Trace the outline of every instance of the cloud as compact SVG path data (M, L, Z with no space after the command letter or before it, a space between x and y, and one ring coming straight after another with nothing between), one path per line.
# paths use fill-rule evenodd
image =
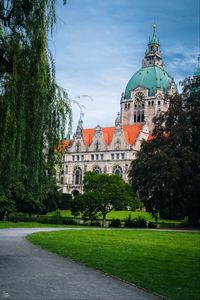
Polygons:
M191 5L189 0L164 1L154 0L148 2L144 0L137 1L131 0L69 0L66 7L58 5L58 19L54 39L49 43L56 60L57 81L68 91L70 99L85 94L89 95L94 99L93 103L81 97L80 102L86 106L84 121L84 127L94 127L98 124L102 126L112 126L120 107L120 97L132 75L140 68L149 37L152 33L152 22L156 14L158 26L158 34L161 39L161 46L167 71L178 81L193 73L196 64L197 46L197 0L194 0L194 6ZM74 104L73 108L74 128L80 116L79 110Z

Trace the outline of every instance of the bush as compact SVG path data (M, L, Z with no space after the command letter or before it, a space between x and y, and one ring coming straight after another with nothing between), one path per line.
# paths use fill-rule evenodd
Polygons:
M121 227L121 220L119 219L112 219L112 220L109 225L109 227L114 227L118 228Z
M62 219L61 212L58 210L57 210L53 213L52 218L52 222L53 220L55 224L62 224Z
M131 219L131 215L130 213L128 218L124 220L125 222L124 227L131 228L137 227L141 228L145 228L146 226L146 219L144 217L138 216L134 219Z
M134 226L132 227L142 227L142 228L146 227L147 222L145 218L140 216L138 216L133 220L133 224Z
M72 194L67 193L63 193L61 196L61 198L58 206L60 210L67 210L71 209L72 199Z
M133 226L133 220L131 218L131 214L129 214L128 219L127 217L124 221L124 227L128 228L132 228Z

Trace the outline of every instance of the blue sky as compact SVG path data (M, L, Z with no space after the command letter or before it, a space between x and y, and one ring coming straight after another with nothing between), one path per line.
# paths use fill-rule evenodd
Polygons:
M87 97L82 97L78 100L81 105L85 106L83 119L85 128L97 127L95 125L112 126L119 110L120 97L132 75L140 68L149 37L152 33L152 27L155 16L157 25L157 33L159 37L166 70L173 77L177 83L185 77L192 74L196 65L198 51L199 35L199 0L138 0L69 0L66 6L61 5L62 0L57 6L57 22L54 32L54 36L49 39L49 44L56 61L56 75L58 83L67 90L70 99L77 99L76 97L82 95L89 95L93 100ZM76 104L72 104L73 114L73 131L80 116L80 110Z

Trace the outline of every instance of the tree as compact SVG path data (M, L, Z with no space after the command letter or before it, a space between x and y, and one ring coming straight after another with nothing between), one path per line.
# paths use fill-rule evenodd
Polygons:
M7 196L1 195L0 198L0 219L5 219L7 214L14 211L14 201L11 200L6 197Z
M55 149L58 143L63 137L65 130L66 121L71 119L71 111L68 100L67 93L56 84L55 77L55 68L52 56L48 48L47 42L49 31L52 31L55 20L55 0L21 0L17 1L11 0L0 1L0 142L0 195L4 196L8 199L16 199L16 184L21 187L22 196L17 190L17 207L21 210L19 202L26 203L27 210L37 209L41 209L47 194L51 194L51 190L56 186L56 174L55 165L59 163L60 157L56 154Z
M133 189L139 196L143 200L147 210L155 214L159 212L165 217L178 218L188 216L190 225L197 225L200 217L200 204L199 200L200 188L200 97L200 78L185 80L183 84L183 93L180 95L176 95L170 99L170 106L168 112L161 114L155 121L155 128L153 132L151 141L143 142L141 148L136 160L132 161L129 174L129 178Z
M93 219L100 213L103 218L103 223L105 227L106 217L107 213L117 208L124 208L129 205L134 204L137 200L134 199L134 195L129 184L124 181L120 176L116 175L101 174L97 174L94 172L86 172L84 178L84 194L76 196L73 202L72 211L73 213L77 213L81 212L84 216Z

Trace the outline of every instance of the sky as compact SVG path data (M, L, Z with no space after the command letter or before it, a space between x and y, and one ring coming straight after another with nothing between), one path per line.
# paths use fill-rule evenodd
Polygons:
M197 64L197 57L199 50L199 4L200 0L114 0L68 0L65 7L60 0L57 6L57 21L53 36L49 38L49 46L55 59L56 69L56 78L59 85L66 89L71 103L73 114L73 131L75 131L82 110L83 128L93 128L99 125L103 127L108 126L114 126L114 122L120 109L120 101L121 93L125 91L126 85L131 77L140 67L149 38L152 34L154 19L155 17L157 28L157 34L159 38L166 71L172 76L177 84L187 76L191 76Z

